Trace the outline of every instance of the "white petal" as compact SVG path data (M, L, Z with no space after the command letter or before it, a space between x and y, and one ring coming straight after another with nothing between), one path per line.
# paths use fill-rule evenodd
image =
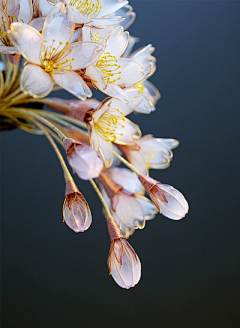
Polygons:
M141 151L128 151L126 154L128 161L141 173L147 175L148 173L148 171L146 163L144 157L140 152Z
M28 25L32 27L38 31L40 31L38 32L42 31L45 19L45 17L40 17L33 19Z
M106 41L106 47L104 51L105 53L108 52L113 56L114 56L117 58L121 57L121 56L124 52L127 46L128 42L129 34L128 32L124 32L123 28L120 26L119 26L111 32Z
M118 124L116 125L114 135L115 133L116 138L115 143L122 144L134 144L140 137L141 139L141 131L137 125L131 121L126 118L123 119L125 120L119 120Z
M120 16L116 16L114 17L97 18L91 19L91 20L87 25L96 27L96 28L100 27L99 28L111 26L116 25L122 22L123 20L124 19Z
M56 83L69 92L74 95L78 98L82 100L86 100L87 97L91 97L92 93L90 89L83 80L78 74L72 71L67 71L66 73L56 74L52 74L52 76Z
M13 54L18 53L18 51L15 47L11 47L0 44L0 53L5 54Z
M42 16L46 17L50 12L53 8L53 4L52 6L48 1L44 0L37 0L37 4L38 8L40 11L42 15Z
M22 21L27 24L30 22L32 15L33 8L32 7L32 2L29 0L21 0L20 3L20 7L18 17L18 21Z
M99 149L98 149L101 156L104 162L106 168L107 168L111 167L113 159L112 148L112 143L108 141L107 141L100 136L99 137Z
M158 212L158 211L154 204L147 198L143 196L138 195L137 198L138 201L142 207L144 212L145 218L145 220L150 220L154 219L154 218Z
M121 58L119 59L118 60L118 65L120 65L121 66L120 71L121 69L120 79L116 83L120 85L123 84L127 86L130 86L135 84L139 81L144 77L143 68L143 66L139 63L133 60L125 58Z
M118 99L125 103L127 103L131 102L131 99L123 89L117 85L113 84L107 84L106 88L105 89L101 89L99 88L102 92L110 96Z
M142 193L144 189L137 176L137 175L130 170L129 169L114 167L110 167L112 168L108 171L111 177L114 181L116 183L123 187L125 190L131 193Z
M133 10L132 6L128 5L127 5L123 7L116 12L116 15L118 15L124 18L124 20L121 24L122 27L126 30L131 26L134 21L136 17L135 11L134 13Z
M21 83L20 83L22 91L27 93L33 97L44 97L48 95L51 91L53 86L53 81L50 76L50 75L45 72L41 67L35 65L29 64L25 66L22 72L21 77Z
M144 85L148 90L152 97L154 98L155 102L157 102L160 98L161 96L159 90L150 82L146 80L145 82L144 80Z
M159 139L157 139L160 143L165 144L163 145L169 149L173 149L179 146L179 141L175 139L157 138Z
M42 37L40 33L36 30L30 26L22 23L15 23L11 24L11 30L7 32L11 41L16 47L26 60L32 63L36 64L40 64L40 52L42 44Z
M140 229L144 228L145 224L144 213L142 207L134 196L126 195L121 193L117 195L118 199L115 212L116 214L123 223L129 227L136 229Z
M95 86L99 89L102 90L106 88L105 80L104 79L104 75L101 70L100 70L93 65L91 65L86 68L85 76L90 78L90 79L94 86Z
M130 90L125 90L125 91L129 98L131 98L132 101L128 104L124 103L123 102L119 100L114 98L110 100L110 102L109 107L119 109L123 116L126 116L133 112L138 106L142 99L138 96L139 94L138 90L136 89L128 89Z
M57 59L57 64L65 63L68 61L71 66L71 70L76 70L84 68L94 63L98 59L101 54L103 48L101 44L96 43L92 42L78 42L72 44L64 49L64 53L62 57L61 55L58 61Z
M122 7L128 4L128 1L109 0L101 0L101 4L102 8L98 16L99 17L103 17L112 13L118 10Z
M187 214L189 207L187 202L185 198L180 191L169 185L159 184L159 188L163 191L168 203L162 202L158 200L160 208L161 208L161 214L162 214L167 217L174 220L178 220L182 218Z
M71 40L73 35L74 29L74 18L73 13L70 7L65 7L63 3L58 3L46 18L43 28L42 34L45 42L45 48L50 50L50 48L56 48L59 53Z

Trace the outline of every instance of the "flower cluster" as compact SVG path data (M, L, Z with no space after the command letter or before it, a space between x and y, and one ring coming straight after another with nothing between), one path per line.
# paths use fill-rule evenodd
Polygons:
M75 232L84 232L90 227L92 220L89 205L75 183L67 165L57 145L56 141L64 148L69 165L80 179L89 180L102 202L111 243L107 264L110 274L119 286L127 289L136 285L141 277L141 261L127 240L137 229L143 229L147 221L152 220L158 212L171 220L178 220L184 217L188 211L188 204L183 195L173 187L155 180L149 176L149 169L163 169L168 167L173 157L172 149L178 146L178 141L173 139L156 138L151 135L142 136L140 128L127 117L133 112L148 114L152 113L161 95L156 87L148 80L156 70L156 60L153 55L154 47L150 44L133 52L132 50L137 40L126 31L136 18L133 9L125 0L0 0L0 111L1 129L19 128L28 132L43 135L48 139L57 155L63 170L66 186L65 200L63 206L63 221ZM50 93L63 89L67 91L76 99L66 100L59 98L47 97ZM107 96L102 102L92 98L93 89L97 89ZM127 168L120 166L122 162Z

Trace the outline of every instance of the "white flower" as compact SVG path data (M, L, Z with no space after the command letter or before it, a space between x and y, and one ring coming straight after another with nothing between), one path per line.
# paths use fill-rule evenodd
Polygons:
M128 169L118 168L111 167L113 168L108 169L106 173L102 173L100 177L101 186L101 190L105 201L110 210L112 215L125 237L128 238L135 230L144 228L146 220L150 220L154 218L157 212L157 210L150 200L143 196L143 188L136 175ZM109 181L109 177L114 183L114 187Z
M106 167L110 167L112 163L113 158L112 149L112 142L119 144L135 144L136 140L141 137L141 132L138 126L125 117L133 111L133 108L127 104L125 104L119 100L113 98L103 103L101 107L93 112L92 116L92 120L88 123L90 132L90 141L93 148L100 153L103 158ZM130 90L127 94L131 94Z
M144 77L142 80L135 84L135 87L138 91L139 103L135 111L141 113L148 114L155 110L155 106L161 95L156 87L151 83L147 79L155 73L156 67L156 58L152 54L156 49L150 44L147 46L139 49L130 55L129 58L133 59L138 62L142 64L144 72Z
M32 16L32 4L31 0L10 0L8 1L4 0L0 0L0 52L4 54L11 54L18 53L18 50L14 46L8 36L7 32L10 28L11 24L15 22L23 22L27 25L30 21Z
M128 4L128 1L108 0L65 0L67 6L71 7L73 11L74 9L76 20L74 21L78 24L86 24L90 26L105 26L114 25L119 23L124 19L120 16L112 16L111 14ZM47 16L52 8L52 6L60 2L62 0L35 0L38 8L42 15L43 16Z
M28 62L22 72L21 79L21 89L27 93L34 97L44 97L51 92L54 82L77 97L83 100L92 95L92 92L80 76L74 71L84 68L97 60L101 53L103 47L99 44L90 42L77 42L69 45L73 34L74 25L72 22L72 12L67 10L63 3L58 3L46 18L43 29L42 34L33 28L23 23L13 23L8 34L12 42Z
M127 58L121 58L127 46L129 36L128 32L124 32L122 27L120 26L111 32L109 36L102 42L105 47L104 52L95 64L87 67L85 74L86 78L90 79L91 83L104 93L112 97L114 97L126 103L132 102L130 97L126 93L123 88L132 86L142 80L144 76L143 65L135 60ZM90 28L83 28L83 41L90 40L98 40L91 35Z
M128 160L128 161L142 173L147 175L149 169L163 169L168 168L173 157L173 154L171 150L179 145L178 141L174 139L155 138L151 135L146 135L138 140L135 147L121 147L121 149Z

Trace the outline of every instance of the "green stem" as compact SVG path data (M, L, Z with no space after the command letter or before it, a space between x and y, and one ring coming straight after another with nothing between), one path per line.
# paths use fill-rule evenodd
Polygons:
M19 112L24 113L35 118L36 120L41 122L48 126L49 127L58 135L61 140L62 141L64 142L67 137L53 124L44 118L34 112L33 112L29 110L17 109L16 113L17 112Z
M102 194L96 184L94 180L92 179L89 180L98 196L103 205L107 215L107 217L112 218L112 216L106 203L102 195Z
M64 173L64 177L66 182L69 181L73 181L73 179L68 169L66 164L60 151L50 134L44 126L36 120L32 118L31 120L41 129L49 141L55 152L59 160L62 167Z

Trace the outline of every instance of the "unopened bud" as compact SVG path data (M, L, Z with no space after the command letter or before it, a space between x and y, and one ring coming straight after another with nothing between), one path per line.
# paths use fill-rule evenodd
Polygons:
M160 213L169 218L174 220L178 220L184 217L188 213L189 207L187 202L185 198L180 191L169 185L163 184L151 178L144 175L139 175L139 179L144 187L146 191L149 195L151 199L154 204L158 209Z
M80 178L84 180L87 180L98 177L101 172L103 168L103 162L100 157L97 153L91 146L83 144L74 140L68 137L64 142L64 147L67 153L69 163Z
M78 233L79 232L83 232L89 228L92 222L92 218L89 206L85 199L78 189L73 181L67 181L66 186L66 195L65 200L63 206L63 219L66 224L73 230Z
M111 244L107 263L108 263L109 272L112 276L115 281L120 287L128 289L135 286L139 282L141 275L141 264L140 260L134 250L131 246L122 235L121 231L114 220L111 218L107 220L109 233L110 233ZM112 239L115 237L117 239Z

